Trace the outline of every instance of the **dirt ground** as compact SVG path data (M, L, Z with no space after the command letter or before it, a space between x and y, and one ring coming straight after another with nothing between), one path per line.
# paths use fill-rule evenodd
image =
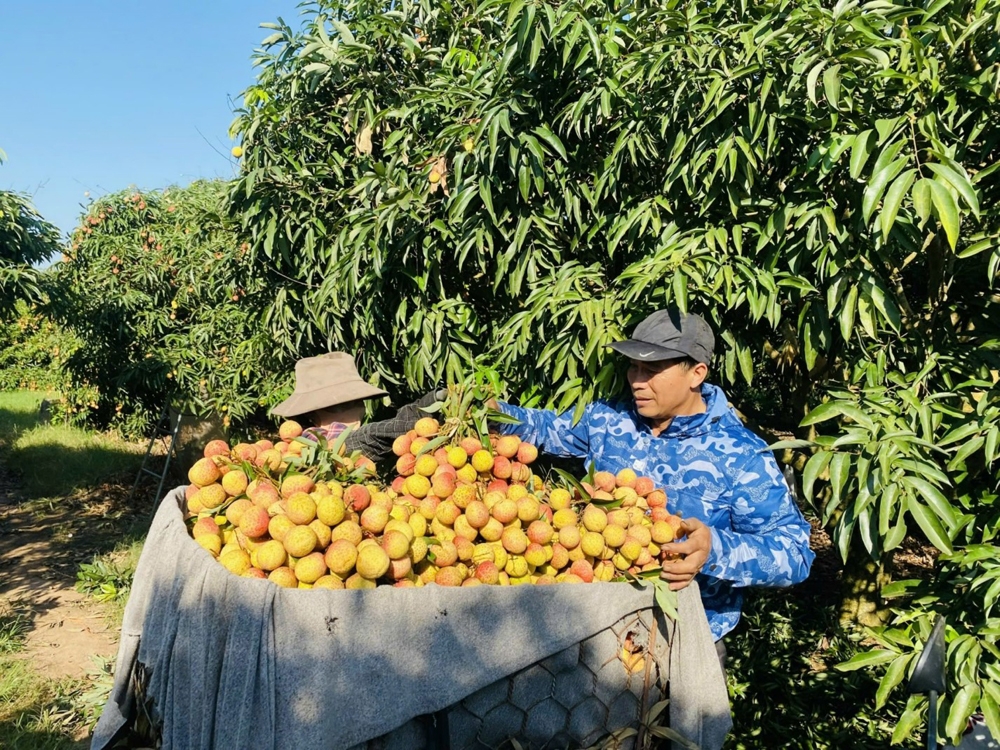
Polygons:
M111 550L121 534L124 502L129 488L122 484L109 484L53 504L25 503L15 480L0 464L0 558L5 562L0 580L0 605L20 613L31 621L25 648L21 655L48 676L82 678L95 669L92 657L112 658L116 653L118 632L92 598L75 590L76 574L80 563L89 563L94 555Z

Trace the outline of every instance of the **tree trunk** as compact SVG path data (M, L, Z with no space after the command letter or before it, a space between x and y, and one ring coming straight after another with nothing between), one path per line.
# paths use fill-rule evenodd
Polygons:
M880 562L873 561L867 551L860 542L855 541L852 545L843 573L840 612L840 620L843 625L856 624L868 627L874 627L886 624L890 615L889 607L881 595L881 591L892 579L892 564L891 555L882 557Z

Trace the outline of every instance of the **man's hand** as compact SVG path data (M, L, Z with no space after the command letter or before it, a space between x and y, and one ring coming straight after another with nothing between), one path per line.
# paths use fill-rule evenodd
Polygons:
M681 555L679 559L667 560L662 563L661 578L670 582L670 588L675 591L687 587L696 574L700 572L710 553L712 537L710 528L696 518L687 518L682 521L679 534L687 537L684 541L665 544L660 548L668 555Z

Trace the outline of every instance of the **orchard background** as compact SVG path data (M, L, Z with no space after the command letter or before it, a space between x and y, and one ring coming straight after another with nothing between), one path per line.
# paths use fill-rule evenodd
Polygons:
M987 0L713 3L489 0L477 3L309 2L301 25L276 24L255 57L258 81L246 91L231 130L242 155L233 181L113 193L91 202L66 246L21 196L0 193L1 384L58 390L57 414L73 423L137 438L147 433L166 401L217 418L236 436L267 426L267 409L288 395L294 360L332 350L355 352L362 375L389 391L394 405L488 364L500 372L513 402L580 411L591 399L622 392L624 368L607 346L653 310L670 304L705 315L720 337L714 374L741 413L794 469L805 509L835 560L799 592L756 593L731 643L734 746L871 746L914 741L926 723L926 701L901 690L937 614L948 616L950 690L941 708L941 729L954 741L976 711L1000 737L999 562L996 459L1000 456L1000 128L1000 4ZM914 552L935 561L912 579ZM57 251L63 259L42 272L33 267Z

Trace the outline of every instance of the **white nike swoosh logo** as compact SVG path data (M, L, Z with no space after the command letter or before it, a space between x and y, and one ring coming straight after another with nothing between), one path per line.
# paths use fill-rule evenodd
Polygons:
M655 353L655 349L647 352L641 352L639 353L639 357L646 357L651 355Z

